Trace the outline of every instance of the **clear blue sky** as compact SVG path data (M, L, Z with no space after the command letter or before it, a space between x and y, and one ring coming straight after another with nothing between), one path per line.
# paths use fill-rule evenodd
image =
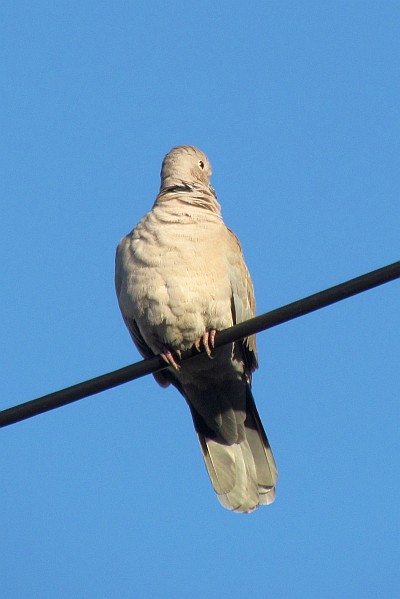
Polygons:
M222 2L2 1L0 11L1 74L0 239L1 265L1 408L16 404L137 361L138 356L120 317L113 286L114 253L117 243L149 209L158 190L160 164L165 153L176 144L194 144L207 153L214 167L213 181L227 223L240 237L255 286L259 314L399 259L400 51L400 3L395 1ZM187 406L175 390L163 390L149 377L1 430L0 563L1 595L6 598L214 598L237 597L291 599L396 597L400 591L399 510L399 283L395 282L259 335L260 368L254 379L254 394L277 460L280 475L276 503L248 515L233 514L221 508L209 483Z

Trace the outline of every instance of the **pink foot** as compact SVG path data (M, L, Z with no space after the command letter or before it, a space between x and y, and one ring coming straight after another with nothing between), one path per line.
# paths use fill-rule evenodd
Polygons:
M207 331L199 338L195 341L194 345L199 353L203 348L207 354L209 358L212 358L211 352L214 347L215 342L216 330L212 329L212 330Z
M180 364L178 364L174 355L175 354L178 359L180 360L181 356L181 351L179 350L174 350L173 354L172 352L168 346L164 346L163 349L162 353L160 354L163 359L168 365L173 367L176 370L180 370Z

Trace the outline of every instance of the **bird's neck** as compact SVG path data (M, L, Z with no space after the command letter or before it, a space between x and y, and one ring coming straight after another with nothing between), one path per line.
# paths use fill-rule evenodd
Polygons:
M168 204L179 204L204 209L215 214L221 215L221 209L213 189L201 183L178 180L170 178L163 179L161 188L154 205Z

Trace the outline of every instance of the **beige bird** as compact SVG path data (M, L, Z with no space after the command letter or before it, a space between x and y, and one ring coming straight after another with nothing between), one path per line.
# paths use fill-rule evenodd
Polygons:
M161 354L169 367L153 375L161 386L175 385L189 405L209 476L219 500L224 507L239 512L251 512L260 505L273 503L277 476L276 465L251 392L251 376L257 365L256 343L255 336L214 349L215 333L255 316L255 304L253 288L237 237L224 225L215 192L210 184L211 166L206 155L193 146L177 146L164 157L161 172L161 188L152 208L129 234L121 240L116 253L116 289L121 312L134 342L144 358ZM194 346L203 353L189 360L180 361L181 352Z

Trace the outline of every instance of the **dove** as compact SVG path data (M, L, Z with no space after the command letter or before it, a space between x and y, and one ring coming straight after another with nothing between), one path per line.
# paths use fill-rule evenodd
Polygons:
M151 209L117 247L115 281L119 305L124 321L137 348L145 359L160 354L168 367L152 375L163 388L171 384L182 394L189 406L210 480L221 504L226 508L237 512L248 513L260 506L274 502L277 471L273 455L255 404L251 389L252 372L258 367L255 335L214 349L215 333L255 316L255 302L252 282L237 237L223 222L216 194L210 183L211 165L206 155L194 146L177 146L166 155L162 163L160 190ZM200 354L181 362L181 353L194 346Z

